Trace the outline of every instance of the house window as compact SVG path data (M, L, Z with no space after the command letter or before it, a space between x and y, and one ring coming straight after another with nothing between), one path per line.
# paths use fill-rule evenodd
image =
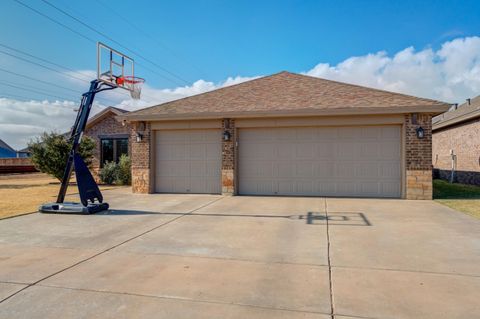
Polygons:
M102 168L106 162L111 162L115 161L117 164L122 154L128 155L128 138L105 138L101 140L101 164Z

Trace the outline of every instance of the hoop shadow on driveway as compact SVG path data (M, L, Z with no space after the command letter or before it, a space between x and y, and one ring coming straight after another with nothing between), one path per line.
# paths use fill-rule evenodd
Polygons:
M250 215L252 214L230 213L186 213L188 214L181 213L159 212L142 211L132 210L118 210L114 209L106 212L97 213L96 215L165 215L192 216L215 217L228 217L261 218L271 218L297 220L305 220L307 225L325 225L327 221L329 225L352 226L372 226L372 224L363 212L330 212L327 214L319 212L309 212L305 215L276 215L258 214Z
M306 219L306 223L311 225L320 224L324 224L328 221L329 226L333 225L346 226L372 226L371 222L368 219L364 213L360 212L330 212L326 215L321 213L308 212L306 216L301 216L301 219Z

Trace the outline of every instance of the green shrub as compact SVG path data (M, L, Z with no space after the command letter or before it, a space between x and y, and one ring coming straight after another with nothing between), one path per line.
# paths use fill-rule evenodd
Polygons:
M118 177L118 171L119 173L118 165L114 162L108 162L106 163L105 163L103 168L100 170L99 175L100 179L102 183L111 185L112 184L117 181Z
M126 155L122 155L119 160L118 164L114 162L107 162L101 170L100 169L99 176L103 184L130 185L131 183L131 159Z
M72 147L71 141L63 134L59 134L54 132L48 133L45 132L43 135L31 141L28 145L32 155L31 158L32 162L37 169L42 172L53 176L60 180L62 179L69 153ZM95 147L95 141L87 136L83 136L82 140L79 146L78 152L87 166L91 165L93 154Z
M130 157L124 154L120 157L118 165L118 173L117 177L116 184L121 185L130 185L131 183L131 161Z

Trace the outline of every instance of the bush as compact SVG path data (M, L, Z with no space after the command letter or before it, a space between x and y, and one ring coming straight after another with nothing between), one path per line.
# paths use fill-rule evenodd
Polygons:
M45 132L43 135L31 141L28 145L31 151L32 156L31 157L32 162L38 170L53 176L60 180L62 179L65 169L67 159L72 146L72 144L64 134L60 134L53 132L49 133ZM95 148L95 141L87 136L83 136L78 152L87 166L90 166L92 162L93 152Z
M114 184L114 183L118 178L118 171L119 173L118 165L114 162L107 162L101 170L100 170L99 174L100 180L101 178L102 183L107 184Z
M131 184L131 158L123 154L120 158L119 163L111 162L106 163L99 173L99 176L103 184L129 185Z
M131 183L131 161L130 157L126 155L122 155L119 160L118 167L118 174L116 182L116 184L123 185L130 185Z

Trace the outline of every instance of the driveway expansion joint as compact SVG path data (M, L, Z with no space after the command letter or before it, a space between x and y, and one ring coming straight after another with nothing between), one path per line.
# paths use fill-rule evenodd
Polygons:
M350 269L368 270L377 271L386 271L397 272L416 273L425 274L438 275L453 276L457 276L475 278L480 278L480 275L469 274L457 273L435 272L431 271L413 270L404 269L384 268L367 267L357 266L350 266L332 265L331 268Z
M104 290L100 290L80 288L65 287L61 286L42 284L36 284L40 287L60 289L76 291L92 292L97 293L110 294L130 296L142 297L158 299L171 300L191 302L200 303L215 304L220 305L232 305L244 307L258 308L261 309L272 310L285 311L297 313L320 314L330 315L329 313L314 311L301 310L285 308L263 306L257 305L248 304L232 302L225 302L214 300L201 300L197 299L174 296L163 296L143 294L124 292L119 292Z
M324 201L324 207L326 218L326 228L327 250L328 272L330 299L331 311L330 315L332 319L335 319L334 304L333 288L332 275L331 259L330 252L330 243L329 224L328 207L327 203L327 199L325 196Z
M77 262L73 264L54 273L44 277L34 282L29 284L25 287L6 297L0 300L0 304L16 295L21 292L29 288L38 284L43 281L48 279L63 272L71 269L83 263L91 260L124 244L142 236L155 230L163 226L173 222L183 217L208 206L223 199L223 197L220 197L201 206L189 211L182 215L174 218L152 228L128 239L120 243L116 244L93 255Z

